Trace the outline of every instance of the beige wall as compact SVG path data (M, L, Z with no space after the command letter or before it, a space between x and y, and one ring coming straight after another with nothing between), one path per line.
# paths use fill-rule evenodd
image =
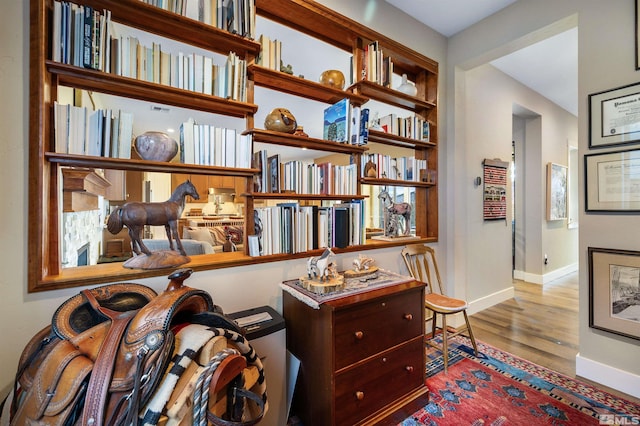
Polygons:
M578 23L579 91L578 136L580 203L579 229L580 347L576 368L578 374L638 396L640 385L640 346L637 341L594 330L588 327L588 295L587 246L635 250L640 249L635 233L640 223L637 215L625 215L609 216L584 213L584 199L582 159L588 150L588 122L587 99L589 94L637 82L639 73L635 70L634 19L634 2L630 0L607 2L596 0L521 0L491 17L449 39L447 75L447 108L448 116L447 127L448 143L446 147L447 181L454 182L454 197L441 207L449 211L462 211L456 207L464 204L465 199L457 190L467 184L455 180L455 172L466 165L461 154L469 137L463 104L459 98L459 90L464 88L465 71L547 36L556 34ZM463 280L474 272L467 269L468 255L464 247L467 235L455 235L446 257L455 276ZM446 224L452 229L465 228L466 221L463 215Z
M577 230L567 230L566 221L546 222L546 163L551 162L567 165L566 140L577 138L577 118L548 100L490 65L485 64L466 72L464 101L466 137L464 145L464 167L457 168L456 181L464 191L463 206L455 208L465 212L467 233L464 237L467 255L467 299L474 301L493 294L507 294L512 285L511 221L514 214L510 201L508 205L507 220L484 221L482 215L482 186L473 185L474 177L483 175L482 163L484 159L500 159L507 162L511 161L511 142L514 138L512 119L515 110L525 109L538 116L539 130L537 139L532 135L518 147L521 163L517 170L517 178L522 185L516 195L517 209L521 210L519 229L526 230L517 236L518 243L527 242L519 256L534 259L522 263L529 281L542 283L543 274L577 264ZM551 261L546 268L543 264L543 253L548 254ZM512 191L508 184L507 197L511 201Z

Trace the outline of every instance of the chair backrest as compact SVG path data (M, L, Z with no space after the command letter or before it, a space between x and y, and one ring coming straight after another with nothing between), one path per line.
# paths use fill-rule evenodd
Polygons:
M403 259L412 277L427 284L429 292L435 292L444 295L442 283L433 248L420 244L412 244L404 247L401 253Z

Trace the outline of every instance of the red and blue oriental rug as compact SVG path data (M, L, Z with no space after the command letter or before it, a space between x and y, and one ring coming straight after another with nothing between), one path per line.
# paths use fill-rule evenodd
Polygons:
M468 339L458 335L450 345L448 374L444 373L441 352L429 347L427 351L427 384L430 391L429 404L402 422L401 426L436 425L483 425L487 426L518 425L555 425L559 426L615 424L640 424L640 406L631 402L612 395L593 386L537 365L478 341L479 354L476 358Z

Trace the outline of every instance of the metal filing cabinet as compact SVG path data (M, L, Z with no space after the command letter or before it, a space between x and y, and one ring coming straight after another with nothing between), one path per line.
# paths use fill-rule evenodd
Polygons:
M243 311L227 314L246 330L246 337L261 359L264 367L267 387L267 394L269 409L260 423L261 426L282 426L287 424L286 395L286 335L284 318L270 306L262 306Z

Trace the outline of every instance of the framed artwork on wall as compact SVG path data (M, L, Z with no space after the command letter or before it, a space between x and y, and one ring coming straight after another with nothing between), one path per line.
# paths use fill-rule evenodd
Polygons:
M589 95L589 148L596 148L635 143L640 143L640 83L636 83L609 90L595 93Z
M585 211L590 212L640 212L640 149L585 155Z
M588 247L589 273L589 327L631 338L640 340L640 252L636 251L609 249Z
M553 163L547 163L547 220L550 221L563 220L567 218L567 182L568 170L567 166Z
M636 66L636 70L640 70L640 33L639 29L640 21L640 12L638 4L639 0L635 0L635 52Z
M483 216L484 220L497 220L506 219L507 203L507 171L510 163L498 160L485 159L483 163L484 171L483 206Z

